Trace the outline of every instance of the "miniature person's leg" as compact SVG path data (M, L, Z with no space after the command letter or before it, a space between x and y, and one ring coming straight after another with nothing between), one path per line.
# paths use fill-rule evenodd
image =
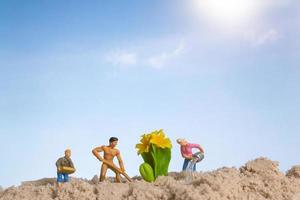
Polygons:
M69 180L69 175L65 173L63 174L64 178L64 182L68 182Z
M196 163L194 163L193 170L194 171L196 171Z
M57 173L57 183L58 189L61 189L63 180L63 176L62 173Z
M190 161L191 160L185 159L183 165L182 171L186 171L188 165Z
M115 182L120 183L121 181L120 173L116 170L110 167L108 168L113 171L115 174Z
M105 180L108 167L107 165L103 163L101 167L100 178L100 182Z
M116 174L115 179L117 183L120 183L121 181L120 173L116 172L115 171Z

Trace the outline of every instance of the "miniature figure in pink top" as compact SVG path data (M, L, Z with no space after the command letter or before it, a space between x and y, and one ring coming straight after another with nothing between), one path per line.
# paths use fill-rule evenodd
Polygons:
M198 144L193 144L186 141L188 140L182 139L177 139L177 142L180 146L181 150L181 154L183 158L185 158L182 170L185 171L186 171L187 167L189 163L190 162L194 160L197 162L199 162L200 161L198 157L195 154L194 155L192 150L195 148L199 150L202 155L201 161L202 160L204 156L203 157L204 152L203 148ZM196 171L196 165L193 165L193 171Z

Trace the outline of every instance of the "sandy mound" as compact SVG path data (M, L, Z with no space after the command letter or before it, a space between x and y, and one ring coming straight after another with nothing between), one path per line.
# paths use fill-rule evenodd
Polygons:
M299 166L295 166L290 169L287 173L288 178L289 177L300 178L300 164Z
M159 177L156 182L151 184L137 178L131 183L113 183L110 181L99 183L97 176L91 180L77 179L73 178L70 183L64 186L63 190L59 192L56 191L55 183L55 179L43 179L36 181L26 182L18 187L11 187L0 193L0 200L54 200L68 200L73 199L92 200L122 199L135 200L152 200L156 199L167 200L226 200L230 199L241 200L260 200L264 199L283 200L300 200L300 166L296 166L289 170L286 175L278 170L278 163L269 160L265 158L260 158L247 163L239 169L225 167L214 171L202 173L194 173L193 180L189 178L188 174L172 172L166 177Z

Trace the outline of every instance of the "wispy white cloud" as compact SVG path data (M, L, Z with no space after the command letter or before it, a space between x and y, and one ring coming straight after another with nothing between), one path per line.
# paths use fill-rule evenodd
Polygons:
M139 45L138 47L134 48L131 47L126 49L126 48L114 50L110 51L109 53L105 55L105 60L110 63L117 66L138 66L136 65L150 67L158 69L165 67L172 62L178 57L185 52L186 43L184 39L171 41L173 42L167 41L160 41L160 43L155 43ZM130 48L132 50L126 50Z
M278 30L272 28L265 31L257 32L259 31L246 31L244 37L248 40L254 45L252 46L259 46L267 44L269 44L276 41L280 39L281 36Z
M151 67L158 68L158 69L163 67L169 62L173 59L174 59L178 56L182 54L185 50L185 43L182 39L175 49L168 52L162 52L158 54L151 56L148 58L147 62Z
M131 52L120 50L115 50L109 53L105 56L107 61L115 65L122 66L127 66L136 65L138 61L138 57L136 53L135 52Z

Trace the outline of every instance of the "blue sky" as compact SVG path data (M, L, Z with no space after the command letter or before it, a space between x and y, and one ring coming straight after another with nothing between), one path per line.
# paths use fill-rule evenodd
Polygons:
M182 137L202 145L206 151L206 159L198 166L198 170L210 170L225 166L239 166L251 159L263 156L279 161L281 170L286 170L299 163L300 125L300 67L299 63L300 51L300 24L299 3L294 0L285 1L279 0L252 1L244 0L242 5L236 0L227 0L223 6L212 0L206 4L201 0L180 1L174 0L154 1L111 1L91 0L87 1L35 0L22 1L12 0L2 0L0 4L0 146L1 158L0 185L7 187L22 181L55 176L56 171L54 163L68 146L73 150L73 160L78 170L76 176L89 178L99 173L100 165L91 154L92 148L107 143L109 136L117 136L127 172L132 176L137 175L141 158L137 156L134 147L142 134L162 127L173 142L173 155L169 171L180 171L182 163L176 139Z

